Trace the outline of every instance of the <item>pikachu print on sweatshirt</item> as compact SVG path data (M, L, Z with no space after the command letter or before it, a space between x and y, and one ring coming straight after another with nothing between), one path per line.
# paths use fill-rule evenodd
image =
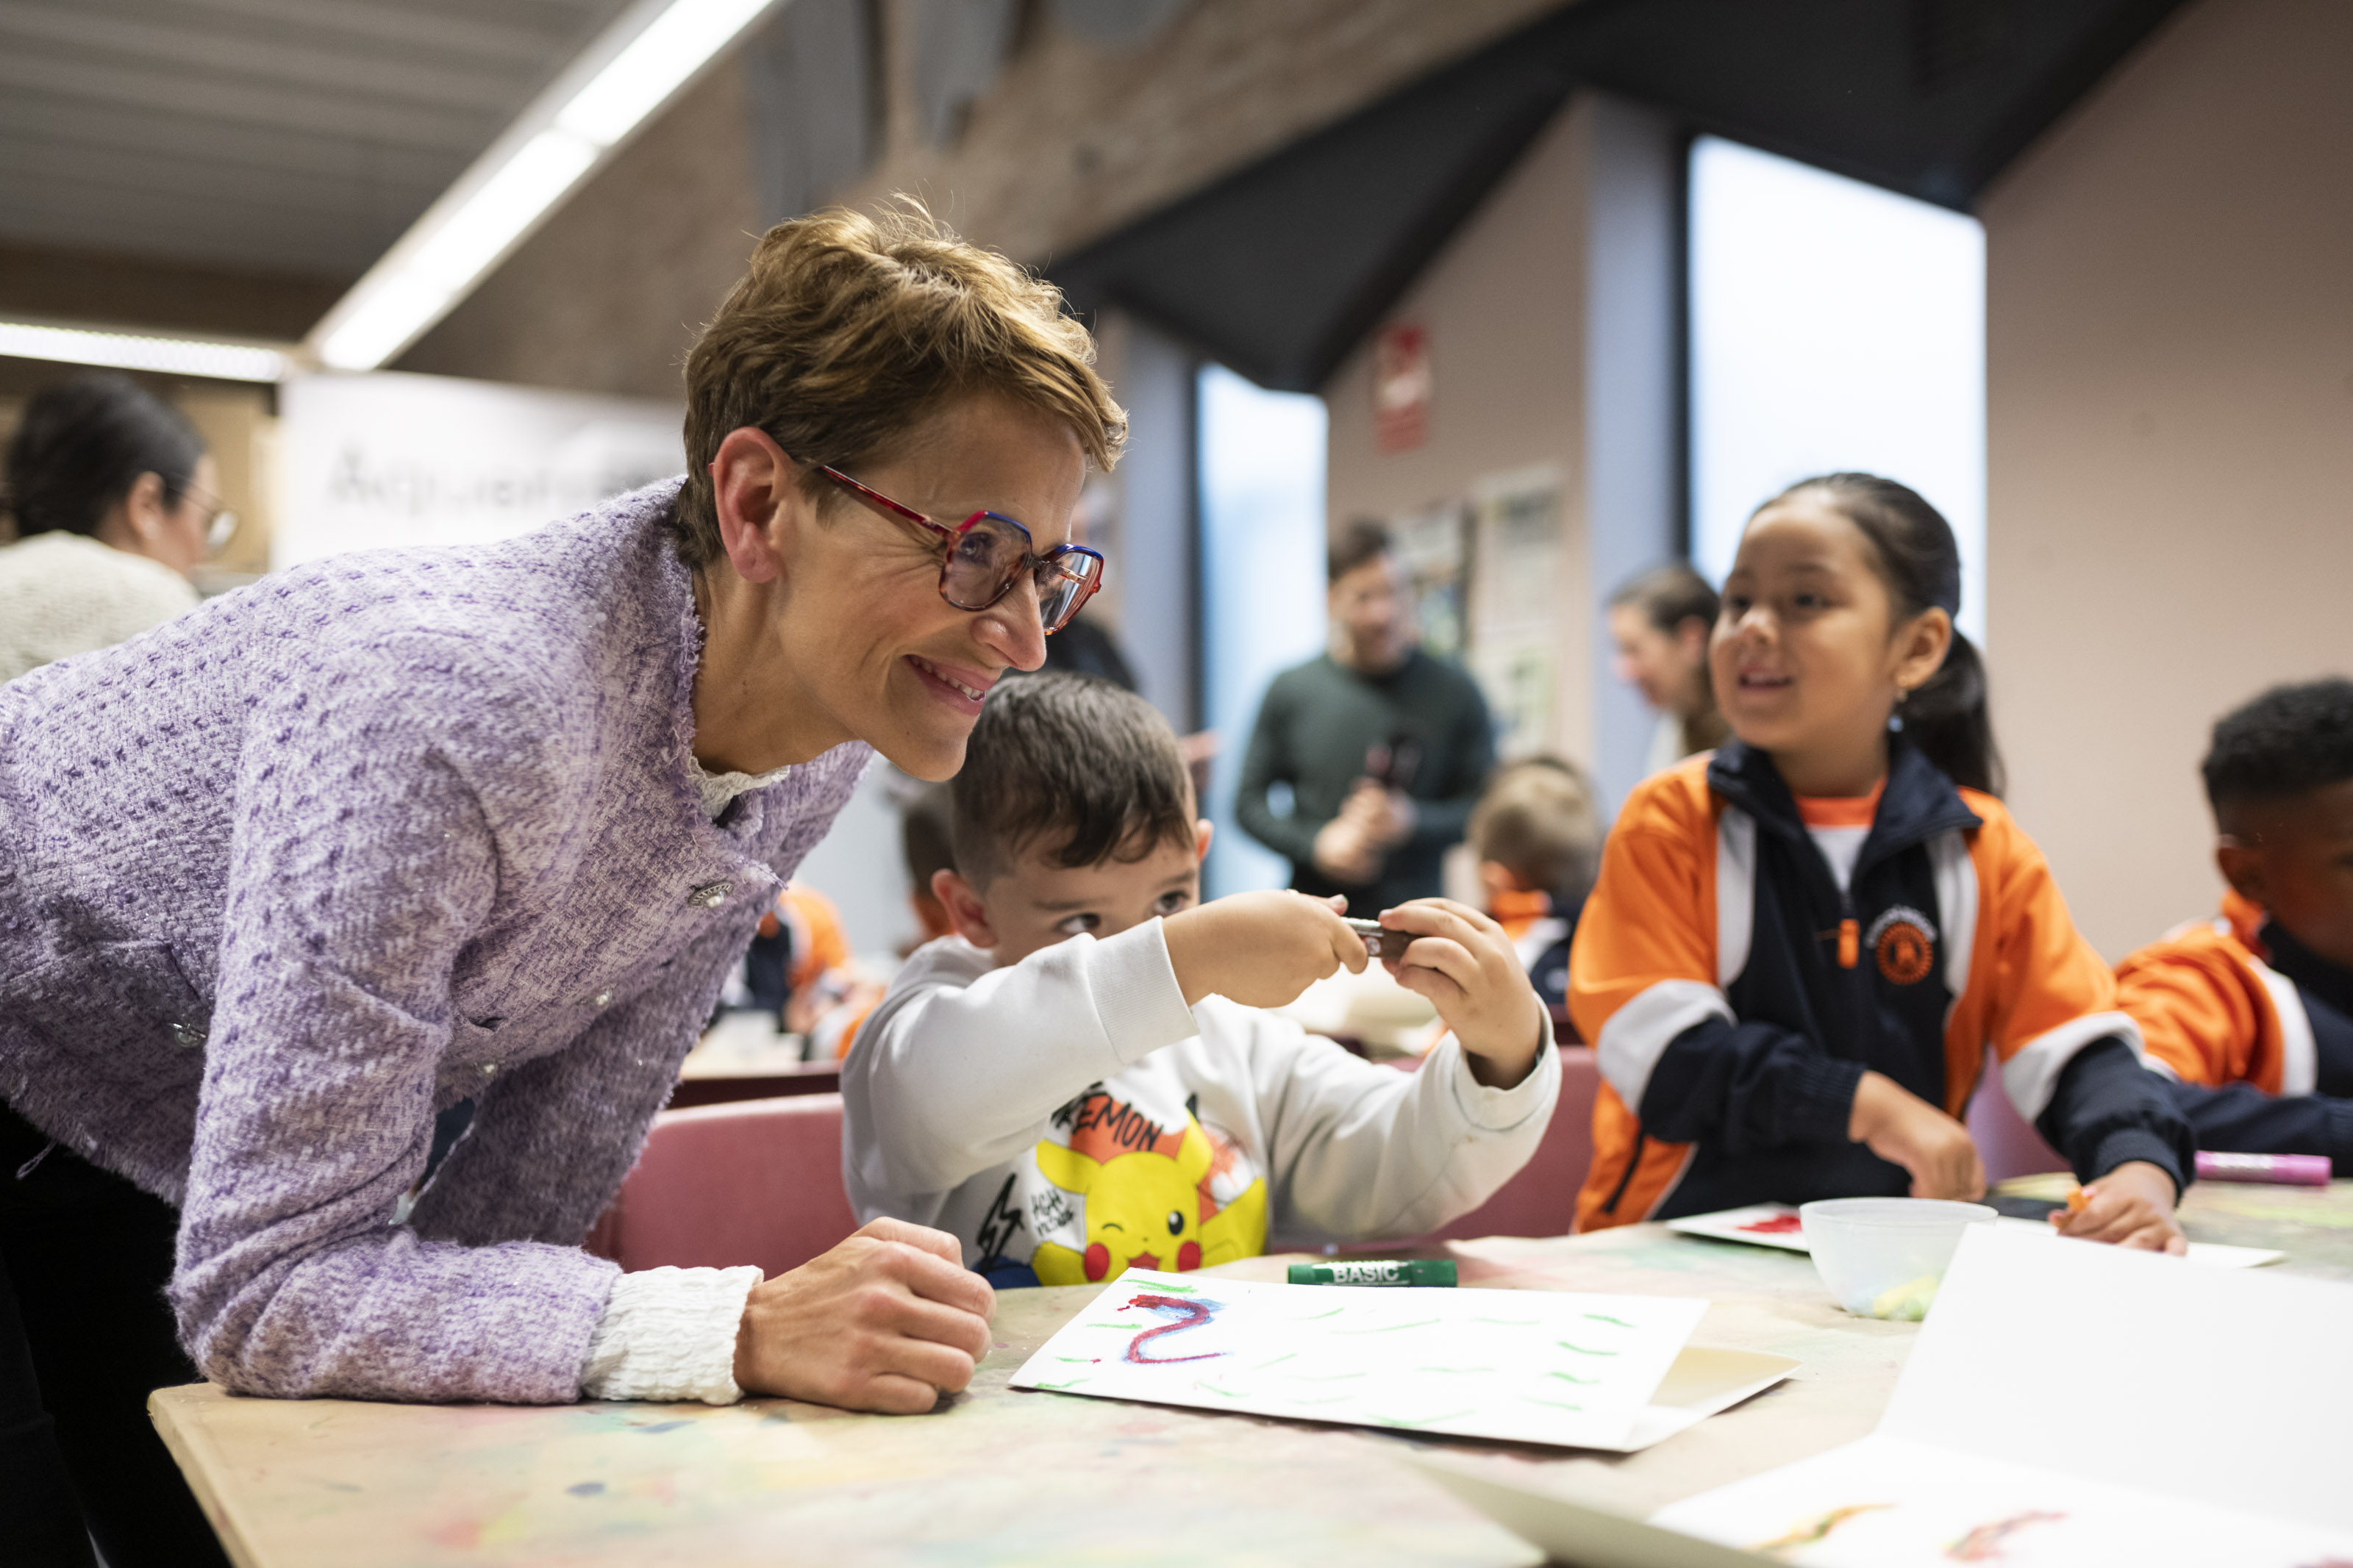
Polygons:
M1191 1104L1144 1105L1096 1085L1059 1110L1050 1121L1048 1133L1009 1175L997 1206L1001 1226L984 1237L983 1248L998 1254L1022 1229L1038 1238L1029 1262L1039 1284L1064 1285L1108 1282L1133 1268L1185 1272L1262 1253L1269 1225L1266 1180L1235 1141L1201 1123ZM1001 1224L1016 1203L1029 1219L1026 1227Z

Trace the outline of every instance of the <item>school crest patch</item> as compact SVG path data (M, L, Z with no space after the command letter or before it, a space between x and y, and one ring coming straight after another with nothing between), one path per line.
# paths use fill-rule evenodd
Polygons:
M1893 984L1912 985L1926 978L1935 968L1935 926L1926 914L1909 906L1898 905L1887 909L1874 921L1866 936L1882 975Z

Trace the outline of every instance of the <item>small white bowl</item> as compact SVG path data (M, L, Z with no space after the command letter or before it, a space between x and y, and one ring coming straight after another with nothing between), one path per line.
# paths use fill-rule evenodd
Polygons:
M1924 1316L1967 1227L1996 1221L1998 1212L1987 1205L1953 1201L1864 1197L1811 1202L1799 1206L1801 1225L1815 1267L1833 1297L1845 1310L1856 1316L1918 1321Z

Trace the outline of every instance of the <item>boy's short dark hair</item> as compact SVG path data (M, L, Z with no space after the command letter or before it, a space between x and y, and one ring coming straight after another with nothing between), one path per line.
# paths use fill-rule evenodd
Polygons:
M1344 576L1368 563L1393 552L1394 541L1388 526L1377 519L1360 516L1343 524L1330 538L1327 558L1327 583L1335 584Z
M1192 846L1195 831L1189 776L1174 731L1150 703L1104 679L1072 675L1045 674L1001 682L989 695L969 740L964 766L952 782L954 853L957 871L976 888L983 887L1033 845L1042 847L1050 863L1067 868L1142 859L1163 843Z
M929 894L934 871L955 868L952 841L952 809L949 784L928 784L902 802L901 844L912 887L915 891Z
M2339 678L2274 687L2217 721L2201 768L2208 799L2218 816L2239 804L2291 797L2353 778L2353 681Z
M1526 889L1550 894L1556 910L1564 910L1579 904L1591 889L1597 874L1602 831L1594 789L1583 771L1563 758L1531 757L1503 767L1494 775L1469 819L1466 836L1479 859L1499 864L1517 877Z

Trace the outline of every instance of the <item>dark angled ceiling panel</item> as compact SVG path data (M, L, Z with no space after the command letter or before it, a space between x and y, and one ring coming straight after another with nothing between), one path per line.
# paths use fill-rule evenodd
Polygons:
M1694 132L1715 132L1963 211L1994 175L2183 0L1582 0L1055 264L1050 271L1082 310L1116 303L1152 320L1265 386L1317 389L1580 84L1636 97L1675 113Z

